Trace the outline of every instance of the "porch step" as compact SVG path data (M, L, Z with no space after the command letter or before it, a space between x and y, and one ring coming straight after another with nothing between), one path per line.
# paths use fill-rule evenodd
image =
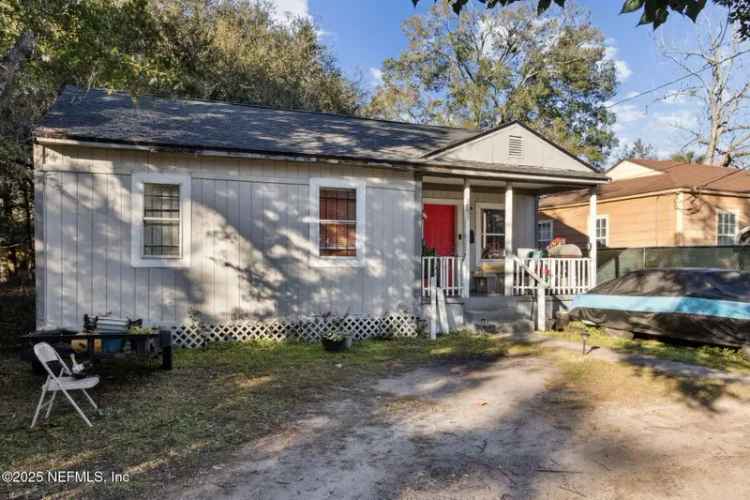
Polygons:
M486 329L500 333L527 333L535 331L532 315L533 311L533 304L529 300L519 297L497 296L488 296L486 297L470 297L464 305L464 316L466 324L478 329Z
M496 296L474 296L464 300L464 309L470 311L494 311L503 310L512 311L521 308L526 308L530 301L527 297L509 296L498 295Z
M506 334L532 334L535 330L533 322L526 320L502 321L483 321L467 321L466 326L475 330L491 333Z

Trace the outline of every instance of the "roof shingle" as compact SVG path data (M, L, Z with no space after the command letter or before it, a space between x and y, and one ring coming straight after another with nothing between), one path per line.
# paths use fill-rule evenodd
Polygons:
M660 174L614 181L599 188L598 198L602 200L676 189L701 189L742 193L750 193L750 172L739 169L699 164L687 164L683 162L648 160L653 166L643 164L644 159L636 162L662 172ZM578 190L543 197L540 201L540 208L549 208L562 205L587 202L589 197L587 191Z
M336 157L375 158L381 160L414 160L428 152L474 135L479 131L365 119L335 114L282 110L258 106L232 104L212 101L182 100L143 96L135 101L126 93L110 93L94 89L86 91L75 87L66 87L34 134L39 137L61 137L90 140L132 143L146 145L312 155Z

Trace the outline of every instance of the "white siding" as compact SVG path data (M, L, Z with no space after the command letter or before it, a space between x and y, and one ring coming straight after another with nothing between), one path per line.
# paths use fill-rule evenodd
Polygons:
M45 264L41 268L40 327L81 327L82 314L112 314L147 320L150 324L182 323L191 309L197 309L216 322L237 316L257 319L317 314L332 310L342 313L378 315L401 308L415 311L417 263L414 233L418 214L412 173L361 167L231 159L211 159L184 155L61 147L44 151L45 163L39 167L37 186L44 201L38 227L43 235L38 251ZM134 268L130 265L130 220L138 214L130 214L130 174L135 171L187 172L191 174L191 265L188 269ZM314 268L309 266L308 179L313 176L333 176L367 180L366 266L346 268Z
M590 168L580 161L564 152L518 124L514 124L482 137L476 140L465 143L438 156L438 158L449 160L460 160L518 165L536 166L562 170L591 172ZM523 154L519 157L509 154L509 142L511 136L520 137L521 141Z

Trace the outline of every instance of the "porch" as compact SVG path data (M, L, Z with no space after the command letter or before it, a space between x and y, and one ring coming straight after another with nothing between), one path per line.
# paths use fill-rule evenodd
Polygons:
M555 235L553 229L545 234L538 234L538 197L546 193L581 188L581 184L571 179L562 179L558 182L518 181L446 177L423 177L422 182L422 195L420 291L425 310L436 308L434 294L440 293L445 299L450 316L458 318L455 323L491 322L512 324L525 321L533 324L533 317L547 317L551 309L547 302L564 303L574 295L585 292L596 285L596 184L587 186L590 191L588 244L579 257L547 257L540 252Z

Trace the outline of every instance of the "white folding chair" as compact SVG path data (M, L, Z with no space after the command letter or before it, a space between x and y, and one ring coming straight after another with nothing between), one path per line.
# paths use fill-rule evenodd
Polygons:
M82 410L71 396L68 391L81 390L95 410L99 408L85 390L95 387L99 382L99 376L94 376L78 379L73 377L71 371L53 347L46 342L36 343L33 349L37 358L44 367L48 374L47 378L42 388L42 393L30 428L35 427L41 408L47 407L45 419L49 419L57 392L62 392L89 427L93 426ZM47 363L54 361L60 362L61 370L57 376ZM45 403L45 396L51 392L50 398Z

